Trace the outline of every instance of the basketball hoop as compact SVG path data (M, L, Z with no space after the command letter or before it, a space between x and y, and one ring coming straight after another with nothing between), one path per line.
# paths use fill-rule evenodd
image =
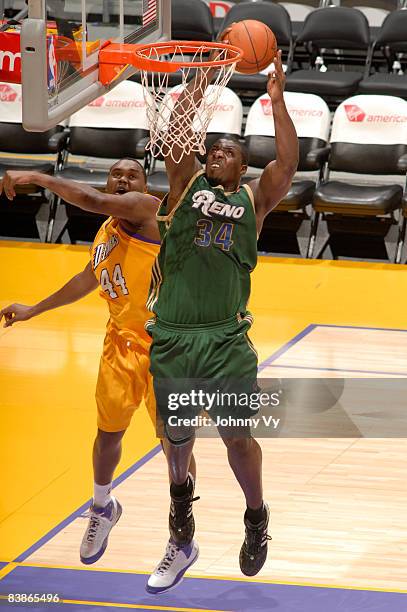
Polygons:
M136 47L134 65L140 69L150 131L150 140L146 148L150 151L153 157L164 156L171 156L175 163L179 163L183 156L194 152L204 154L206 133L217 103L237 64L243 56L239 48L219 42L183 42L171 41ZM176 91L169 92L169 76L176 72L180 73L181 83ZM182 105L176 105L180 95L183 95ZM210 73L215 70L214 78ZM208 87L211 81L213 86Z

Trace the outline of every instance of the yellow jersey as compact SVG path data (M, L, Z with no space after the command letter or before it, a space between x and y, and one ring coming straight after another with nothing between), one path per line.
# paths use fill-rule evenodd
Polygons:
M146 348L151 344L151 339L144 329L144 325L149 316L146 306L146 302L150 285L152 266L160 248L160 243L143 237L137 234L130 234L121 225L117 218L110 217L101 227L98 232L91 248L92 269L99 283L101 297L107 301L110 315L109 321L107 325L108 331L113 331L125 340L139 344Z

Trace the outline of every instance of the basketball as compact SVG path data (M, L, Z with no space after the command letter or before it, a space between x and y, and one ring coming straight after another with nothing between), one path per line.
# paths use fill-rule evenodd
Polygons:
M245 74L255 74L267 68L273 61L277 52L277 43L275 35L269 27L262 22L255 20L244 20L232 24L231 29L227 36L228 43L243 50L243 59L238 63L236 68L237 72Z

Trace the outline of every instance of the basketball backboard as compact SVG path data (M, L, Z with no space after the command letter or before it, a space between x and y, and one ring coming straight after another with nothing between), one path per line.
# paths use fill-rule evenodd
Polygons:
M21 37L23 121L24 128L30 131L44 131L54 126L134 73L136 69L131 66L122 71L112 84L104 87L98 80L99 50L109 42L144 43L169 40L171 36L171 2L167 0L28 0L30 15L23 22Z

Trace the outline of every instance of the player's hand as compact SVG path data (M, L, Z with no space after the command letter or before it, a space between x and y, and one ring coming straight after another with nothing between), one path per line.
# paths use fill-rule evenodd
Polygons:
M224 30L218 34L217 41L222 43L229 44L228 36L231 30L234 23L233 23ZM215 61L218 59L223 59L223 56L221 51L215 49L210 52L209 57L209 61Z
M4 176L0 184L0 194L4 191L5 195L9 200L13 200L16 195L15 188L16 185L29 184L33 182L32 172L28 171L7 171Z
M15 323L19 321L24 321L30 319L33 315L31 306L16 303L8 306L4 308L0 311L0 322L4 316L4 328L12 326Z
M282 51L278 50L277 54L274 61L275 70L268 75L267 92L269 95L272 103L280 101L283 99L283 93L284 91L286 78L284 72L282 64Z
M218 35L217 40L226 44L229 44L229 41L228 36L232 28L235 24L237 22L234 22L231 24L221 32Z

